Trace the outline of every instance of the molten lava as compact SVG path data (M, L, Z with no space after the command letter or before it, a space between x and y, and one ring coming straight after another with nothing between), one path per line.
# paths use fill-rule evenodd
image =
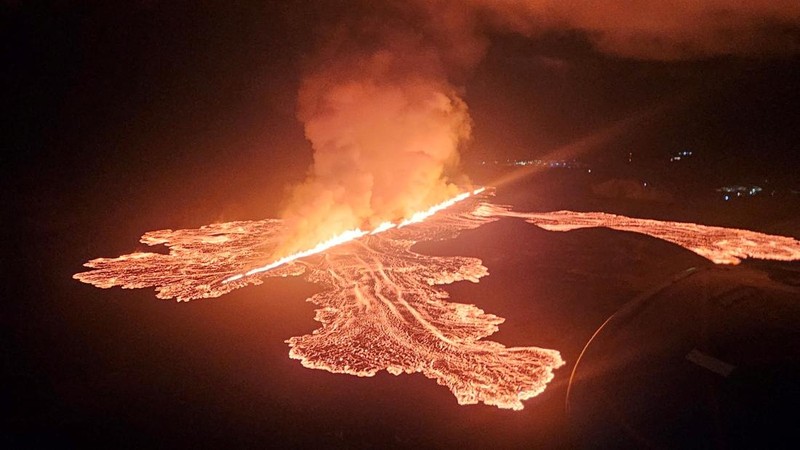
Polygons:
M436 286L463 280L476 282L488 272L479 259L464 257L437 257L418 254L409 249L418 241L448 238L496 219L471 214L483 189L458 196L395 224L382 224L370 232L356 230L289 257L252 269L255 261L264 260L286 235L281 221L271 220L208 225L195 230L163 230L144 234L142 242L150 245L163 244L170 248L169 254L137 253L112 259L98 258L85 264L95 270L74 275L77 279L104 288L119 286L125 288L156 287L158 297L182 300L220 296L236 288L259 283L268 277L304 275L325 289L308 300L319 306L316 316L322 327L307 335L289 339L290 357L299 360L305 367L369 377L382 370L395 374L420 372L450 389L460 404L485 403L503 408L522 409L522 401L540 394L553 377L553 370L564 364L558 351L533 347L509 347L481 339L496 332L504 319L487 313L473 305L449 302L447 293Z
M800 242L790 237L770 235L753 231L710 226L699 224L634 218L599 212L582 212L562 211L543 213L522 213L510 211L507 207L492 205L483 205L483 209L477 213L492 216L501 216L523 218L529 223L550 231L569 231L575 229L601 227L647 235L679 245L717 264L739 264L742 258L750 258L790 261L800 259Z
M249 284L259 284L267 277L304 276L324 289L307 300L319 306L315 319L322 325L312 333L288 339L290 357L299 360L306 367L359 376L372 376L383 369L395 375L419 372L449 388L460 404L484 403L502 408L523 409L522 401L540 394L552 379L554 370L565 365L558 351L533 347L506 347L502 344L482 339L496 332L504 319L485 312L474 305L453 302L439 286L463 280L476 282L489 272L479 259L459 256L446 257L426 256L410 250L419 241L446 239L505 217L518 217L546 229L563 231L586 227L605 227L646 234L678 244L718 263L736 263L743 257L792 260L800 258L800 243L796 239L753 232L692 224L631 218L601 213L560 212L542 213L518 213L506 207L481 202L483 189L459 196L398 223L385 222L371 231L354 230L306 250L262 266L286 234L285 225L279 220L245 221L209 225L196 229L151 231L140 240L147 245L163 244L169 248L169 254L139 252L114 258L98 258L86 263L92 270L74 275L76 279L105 289L116 285L125 288L155 287L159 298L175 298L181 301L219 296Z
M465 192L443 202L433 206L427 210L415 213L408 219L406 219L397 224L390 222L384 222L374 229L368 232L356 229L346 231L314 246L313 248L295 253L279 259L276 261L266 265L252 269L244 273L232 276L222 281L223 284L238 280L244 277L268 271L301 258L313 255L364 236L368 234L373 235L383 232L396 227L399 228L411 224L420 222L440 211L445 209L471 196L477 195L485 191L483 187L470 192Z

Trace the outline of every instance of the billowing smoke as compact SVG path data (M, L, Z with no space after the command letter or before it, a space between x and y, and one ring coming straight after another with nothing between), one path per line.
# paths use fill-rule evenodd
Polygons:
M404 8L391 8L349 20L334 30L305 76L298 97L300 120L305 124L305 133L314 150L314 162L306 181L294 189L291 201L283 216L293 233L282 253L291 253L353 228L371 229L384 221L396 221L459 193L456 169L459 161L459 146L470 137L471 121L460 91L451 81L458 71L478 60L483 48L469 40L453 43L449 34L430 30L423 14Z
M296 187L283 216L293 232L281 252L286 254L309 246L352 228L368 229L384 221L400 219L454 194L464 179L455 178L460 148L470 136L471 124L461 85L472 67L481 60L492 33L518 32L533 38L551 32L578 33L594 44L599 51L625 57L665 60L723 55L751 55L793 52L800 48L798 28L800 21L800 3L796 0L733 1L715 0L638 0L602 1L534 0L409 0L361 3L358 13L341 17L339 25L329 30L317 56L309 65L298 96L298 114L315 154L306 182Z

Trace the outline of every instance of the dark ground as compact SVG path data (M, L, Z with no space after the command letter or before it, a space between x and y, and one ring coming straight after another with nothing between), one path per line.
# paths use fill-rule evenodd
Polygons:
M303 302L316 288L299 280L274 280L215 299L184 304L156 300L151 290L100 290L70 279L85 260L133 250L136 236L149 229L141 222L112 227L104 211L84 212L79 223L55 219L19 238L5 294L7 313L3 315L3 442L8 446L204 447L357 448L425 447L500 448L565 447L696 447L783 444L797 439L780 409L798 399L797 355L800 307L796 264L749 264L722 269L681 248L649 237L599 229L560 233L546 232L519 220L503 220L463 234L455 240L417 245L418 252L480 256L491 273L478 284L463 282L448 287L455 301L469 302L507 319L493 339L507 345L533 345L560 350L566 363L543 394L526 402L523 412L511 412L481 405L461 407L446 389L419 375L395 377L385 373L367 379L306 369L287 357L286 338L314 330L313 305ZM736 208L693 210L680 206L597 199L586 193L586 180L562 174L536 176L498 188L497 200L522 210L563 208L592 209L687 220L707 218L706 223L788 227L798 216L788 208L765 208L761 217L738 217ZM687 361L685 355L694 347L738 366L728 378L721 377ZM636 298L641 307L605 328L589 346L579 366L567 407L567 385L579 354L597 328L611 315ZM703 270L651 296L640 296L692 266ZM730 297L730 289L750 289Z

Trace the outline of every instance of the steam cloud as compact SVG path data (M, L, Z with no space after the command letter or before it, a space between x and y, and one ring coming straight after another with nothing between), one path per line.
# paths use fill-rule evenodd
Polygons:
M460 91L452 82L458 71L474 65L484 50L467 25L437 31L432 25L433 16L420 7L389 5L343 23L334 30L304 78L298 97L298 116L305 126L305 133L314 150L314 161L306 182L294 188L291 201L283 216L293 233L282 253L291 253L353 228L371 229L384 221L396 221L457 194L459 190L454 181L466 182L453 177L459 158L459 146L470 137L471 121ZM467 39L452 40L459 30L470 30Z
M795 0L677 0L669 2L654 0L622 0L614 2L567 0L408 0L386 2L378 6L368 1L354 14L339 18L305 76L298 97L298 118L304 123L306 136L314 148L314 161L306 181L295 188L283 216L293 233L281 252L291 253L355 227L368 228L387 220L396 220L450 197L465 180L456 178L460 146L470 138L471 122L459 85L484 55L490 33L514 32L534 38L550 32L573 32L584 36L601 52L630 58L669 60L725 55L787 54L800 49L800 3Z

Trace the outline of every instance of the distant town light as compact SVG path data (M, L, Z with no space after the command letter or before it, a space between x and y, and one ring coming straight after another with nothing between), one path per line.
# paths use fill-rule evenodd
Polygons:
M693 151L687 150L683 150L678 152L673 153L670 157L670 162L673 162L680 161L683 159L689 158L693 156Z
M724 186L716 189L717 192L726 193L725 197L731 197L734 193L737 197L750 196L754 196L759 194L764 191L762 187L753 185L751 186L733 185L728 186Z
M541 160L537 159L533 160L523 160L509 159L502 162L498 161L493 162L496 165L511 166L534 166L561 169L559 168L572 169L588 169L588 165L577 160ZM484 160L481 164L487 164Z

